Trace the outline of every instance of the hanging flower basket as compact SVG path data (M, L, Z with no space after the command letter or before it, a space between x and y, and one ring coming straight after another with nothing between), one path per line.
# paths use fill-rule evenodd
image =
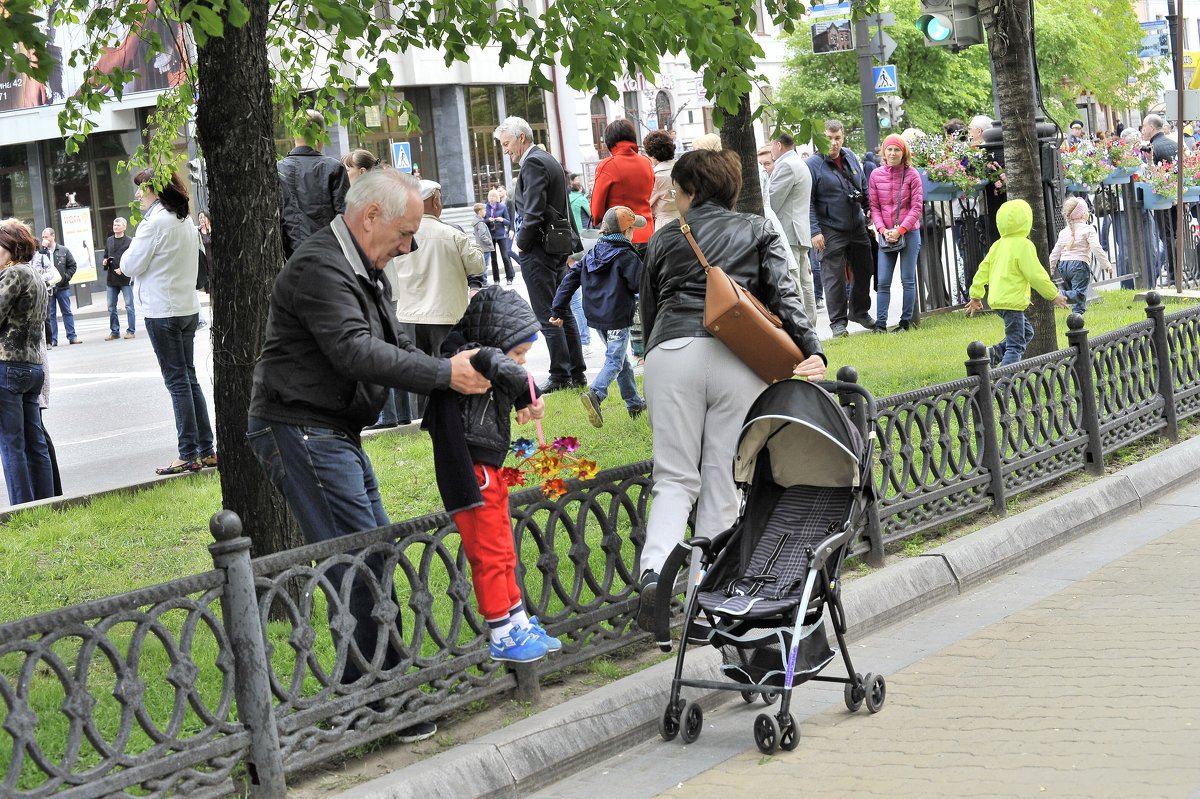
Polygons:
M1171 208L1175 205L1176 197L1159 194L1155 191L1153 186L1149 183L1139 181L1136 184L1143 208L1147 210L1165 210Z
M1184 186L1183 199L1185 203L1193 203L1200 202L1200 185L1195 185L1191 186Z
M1086 184L1067 181L1065 184L1066 191L1076 194L1084 195L1089 194L1092 190L1090 186Z
M1101 182L1105 185L1118 185L1128 183L1130 179L1136 172L1137 168L1127 168L1117 167Z
M918 169L922 182L922 192L924 201L952 201L968 193L972 194L978 191L978 185L969 191L965 190L957 184L948 182L941 182L930 180L927 171L923 169Z

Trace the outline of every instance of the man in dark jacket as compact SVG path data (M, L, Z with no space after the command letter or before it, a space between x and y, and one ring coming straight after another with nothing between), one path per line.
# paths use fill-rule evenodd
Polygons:
M509 117L495 130L495 136L505 153L520 170L514 191L517 216L520 220L515 239L530 303L541 325L551 359L549 379L541 388L542 393L586 385L586 369L578 327L572 315L567 316L561 329L550 323L551 305L558 286L565 274L568 252L550 253L545 249L546 229L552 221L570 219L566 174L561 165L547 152L534 145L532 131L525 119ZM583 250L581 242L569 252Z
M313 543L389 524L370 462L361 445L360 432L378 417L388 386L423 393L447 387L466 395L487 392L490 383L471 366L472 350L447 359L421 354L397 328L390 289L381 271L390 259L409 251L424 210L415 179L394 170L375 170L360 178L347 196L346 212L307 239L279 274L272 290L264 347L255 368L248 422L248 442L273 484L282 492L307 541ZM351 589L349 611L355 620L354 643L340 678L343 683L355 682L364 674L356 659L372 660L378 638L387 639L387 620L374 619L375 604L370 590L359 577ZM326 571L334 587L340 587L347 567L338 565ZM414 740L434 734L433 724L403 734ZM382 574L382 558L376 555L366 560L377 576ZM388 649L384 669L399 663L397 653ZM336 614L339 602L330 600L330 614Z
M306 123L304 134L295 138L296 146L277 164L283 194L282 209L282 230L285 257L290 257L305 239L330 224L336 215L344 213L349 181L345 167L339 160L322 154L318 149L319 135L325 128L325 120L320 112L311 109L305 113Z
M554 298L551 323L560 327L571 314L570 304L572 295L581 285L584 313L590 325L606 339L605 363L581 399L591 424L599 429L603 423L601 407L610 385L615 379L630 417L635 418L645 410L645 400L638 395L635 375L629 360L630 327L633 323L643 264L632 244L633 230L646 226L646 219L625 206L614 206L604 213L600 229L600 237L594 248L568 270Z
M42 244L37 257L50 262L60 274L60 281L50 289L48 320L51 348L58 345L58 328L56 305L62 312L63 322L70 344L82 343L76 332L69 287L70 282L77 270L77 263L71 251L65 247L56 244L56 234L52 227L42 230Z
M866 225L868 196L864 173L853 153L843 147L845 136L844 127L838 119L825 122L825 133L829 140L829 154L814 153L806 162L812 175L812 190L810 208L810 227L812 247L822 254L822 278L827 310L834 337L847 335L847 319L873 330L876 321L870 315L870 282L875 269ZM847 309L845 267L848 263L853 286Z
M1163 163L1173 163L1178 153L1178 143L1164 134L1164 120L1158 114L1149 114L1143 120L1141 128L1142 139L1149 142L1149 150L1154 166Z
M120 216L113 220L113 235L108 237L105 244L102 266L106 274L107 297L110 326L110 333L104 340L110 341L120 339L120 322L117 310L117 299L123 297L127 320L127 326L124 339L135 339L136 330L132 283L132 279L122 273L120 268L122 256L129 247L132 240L125 235L127 221Z

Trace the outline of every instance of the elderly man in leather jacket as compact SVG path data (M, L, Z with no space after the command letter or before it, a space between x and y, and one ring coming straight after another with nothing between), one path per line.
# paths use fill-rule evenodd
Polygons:
M295 138L295 147L277 164L282 193L282 230L285 259L289 257L309 236L327 226L336 215L344 213L349 181L345 166L339 160L322 154L318 148L319 140L316 135L325 129L325 118L320 112L311 109L305 113L306 133Z
M48 227L42 231L42 239L38 257L52 264L60 276L59 282L50 288L48 315L48 327L51 338L49 346L58 347L58 328L56 306L62 312L63 322L70 344L79 344L83 341L77 336L71 302L69 285L77 270L76 260L69 249L56 243L56 234L53 228Z

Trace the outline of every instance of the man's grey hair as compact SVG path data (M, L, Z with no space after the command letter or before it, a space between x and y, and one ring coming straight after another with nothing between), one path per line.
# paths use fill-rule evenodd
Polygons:
M128 220L123 217L117 216L119 217L114 218L114 225L116 222L120 222L123 224L128 225Z
M824 122L824 131L832 133L843 132L844 130L844 125L839 119L829 119Z
M989 129L993 124L993 120L991 117L984 115L976 115L970 119L968 127L983 130Z
M47 227L41 231L40 235L44 237L44 236L48 235L56 239L56 234L54 228Z
M503 120L494 132L494 138L499 139L504 133L514 138L524 133L527 140L533 142L533 132L530 125L525 119L519 117L511 116Z
M1127 143L1134 143L1140 141L1140 133L1139 129L1131 126L1124 128L1121 133L1120 136L1121 141Z
M406 212L411 197L421 205L419 182L409 174L386 166L372 170L359 177L350 188L346 196L346 215L355 215L371 204L379 204L386 219L393 219L402 215Z

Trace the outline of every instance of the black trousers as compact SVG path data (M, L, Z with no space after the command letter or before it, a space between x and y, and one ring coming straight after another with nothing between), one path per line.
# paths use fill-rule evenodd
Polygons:
M562 328L550 324L551 308L558 286L566 272L566 256L553 256L537 250L522 253L521 267L531 306L538 320L549 351L551 361L549 374L551 381L564 382L571 380L581 382L586 380L586 367L578 330L573 314L565 314Z
M875 271L870 240L864 223L860 222L854 230L842 231L822 227L826 247L821 255L822 262L821 277L827 311L832 327L846 326L849 317L862 317L870 314L871 304L870 288L872 276ZM846 292L847 271L853 284L849 299Z

